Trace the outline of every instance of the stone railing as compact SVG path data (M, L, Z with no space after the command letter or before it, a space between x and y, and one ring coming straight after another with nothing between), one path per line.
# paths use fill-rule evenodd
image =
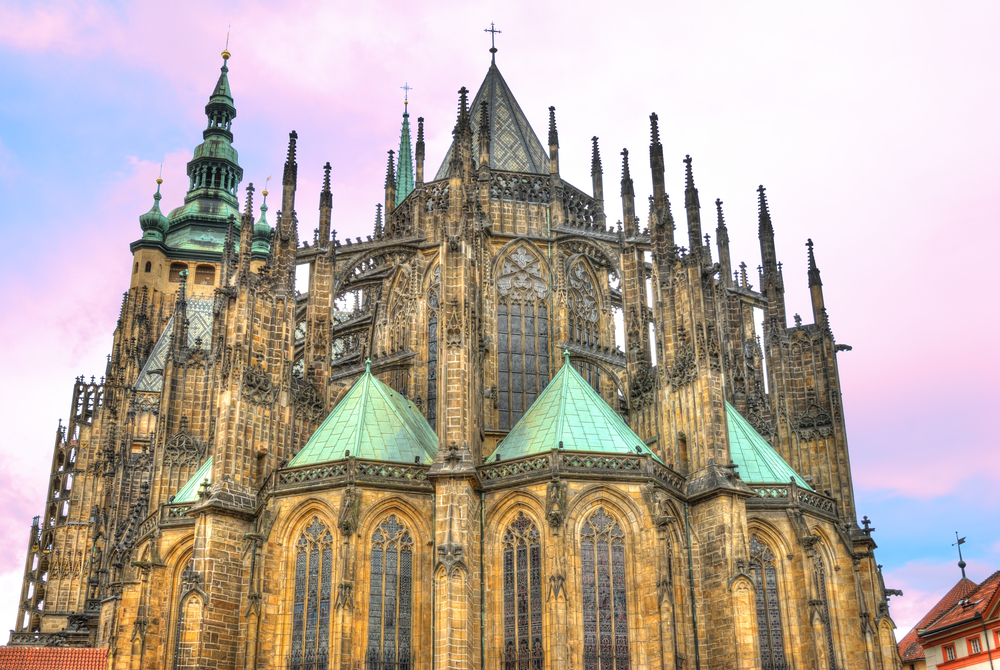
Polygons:
M556 475L569 477L626 480L655 480L678 496L682 495L685 481L683 476L655 460L650 453L630 455L626 454L609 454L555 449L549 452L505 461L495 461L484 464L477 469L485 488L500 488L516 484L526 480L550 478Z
M64 631L48 633L16 632L11 630L8 645L13 646L56 647L79 647L88 646L89 638L89 632Z
M160 509L160 525L165 526L186 525L194 523L194 518L186 516L186 512L190 509L192 503L180 503L178 504L162 505Z
M780 508L800 506L808 510L834 519L838 518L836 501L829 497L800 487L793 482L786 484L749 484L750 488L754 491L755 496L747 500L747 505L752 507L769 508Z
M430 465L397 463L350 458L318 464L277 470L273 480L273 493L277 495L292 493L302 490L348 484L363 484L378 487L400 488L431 492L433 488L427 476ZM258 496L258 503L263 502L270 493L262 489Z

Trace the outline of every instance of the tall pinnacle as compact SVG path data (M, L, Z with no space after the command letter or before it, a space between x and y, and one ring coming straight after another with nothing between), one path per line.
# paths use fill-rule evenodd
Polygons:
M409 130L408 99L405 99L398 157L398 166L396 172L395 204L398 206L414 189L414 178L410 134Z
M385 188L395 187L396 179L394 169L394 151L389 149L388 154L387 169L385 183Z
M821 286L822 282L820 276L820 272L818 269L814 255L813 242L811 238L807 240L808 254L808 283L809 287L817 286Z
M592 136L592 176L598 174L602 174L603 170L598 143L598 136Z

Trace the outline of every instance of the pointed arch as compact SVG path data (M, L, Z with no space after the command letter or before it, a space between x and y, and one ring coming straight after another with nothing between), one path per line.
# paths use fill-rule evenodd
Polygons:
M630 658L625 558L626 540L624 529L614 514L609 514L603 504L585 518L579 533L580 541L583 629L583 670L628 670Z
M815 613L823 631L824 654L828 659L829 667L834 670L838 667L834 630L833 619L829 598L830 579L829 566L834 564L833 557L821 534L813 535L816 539L812 552L816 591L818 598L814 601Z
M541 670L543 666L542 607L542 554L541 537L537 521L520 510L516 516L505 528L501 537L502 556L503 644L501 656L503 670Z
M776 559L769 545L761 541L755 532L750 538L749 546L750 554L750 572L754 579L755 593L755 603L761 670L783 670L787 667L784 646L782 619L780 609L780 597L777 572L775 566Z
M365 659L368 669L391 668L395 670L409 670L412 666L412 640L414 539L406 525L399 523L396 514L390 514L377 525L369 541L370 571L368 599L368 623Z
M497 297L497 391L498 427L504 431L513 427L549 382L549 308L550 278L549 269L542 253L529 241L512 240L495 260L494 273Z
M329 653L331 601L333 576L333 547L334 539L331 525L321 522L318 515L313 515L311 522L300 531L292 549L293 565L291 572L293 583L291 617L291 640L287 666L291 670L301 670L327 667Z

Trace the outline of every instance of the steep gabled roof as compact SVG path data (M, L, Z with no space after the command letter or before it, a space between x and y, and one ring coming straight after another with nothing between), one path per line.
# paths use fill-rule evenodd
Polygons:
M161 392L163 383L163 371L165 367L174 325L174 317L171 316L138 376L134 385L134 390L142 392ZM186 299L186 311L188 323L188 346L192 349L196 348L199 340L203 349L211 346L214 302L210 300Z
M437 452L438 438L416 405L370 374L370 363L365 372L336 406L298 454L289 462L288 468L337 460L349 455L357 458L406 463L432 463Z
M479 112L481 100L486 99L490 124L490 169L549 175L549 159L543 147L494 62L490 67L487 74L470 107L470 120L473 131L472 141L474 165L478 165L479 137ZM438 180L448 178L454 144L452 144L434 179Z
M812 490L802 477L791 468L773 448L733 406L726 402L726 410L732 462L739 466L738 473L743 482L763 484L787 483L793 478L800 487Z
M970 580L963 578L956 583L937 603L898 643L898 649L903 663L909 663L925 659L925 653L923 647L919 644L917 631L927 627L951 609L960 601L978 588L976 584Z
M990 617L987 610L994 601L1000 587L1000 571L997 571L981 583L978 588L966 595L964 599L968 601L966 605L956 603L948 612L928 625L928 633L972 621L977 613L986 618Z
M558 448L561 442L565 450L631 454L652 452L622 419L569 363L569 353L565 352L564 365L487 460L495 460L498 454L505 461Z
M213 457L209 457L205 462L174 496L171 504L190 503L198 501L198 493L203 481L208 480L211 485L211 474L213 462Z

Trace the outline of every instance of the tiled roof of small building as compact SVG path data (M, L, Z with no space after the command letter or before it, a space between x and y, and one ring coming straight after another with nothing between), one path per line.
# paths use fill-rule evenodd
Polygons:
M102 648L35 647L23 646L0 646L0 670L105 670L107 663L107 650Z
M498 454L504 461L557 449L561 442L565 450L610 453L652 453L643 441L572 366L567 351L564 364L551 381L487 460L495 462Z
M981 583L976 590L966 595L962 600L968 600L968 604L964 605L956 603L945 615L927 625L929 632L972 621L977 613L988 617L986 610L993 601L1000 587L1000 571L997 571Z
M425 418L415 404L373 376L369 367L340 401L298 454L288 464L288 468L342 459L349 455L358 458L391 462L431 464L437 452L438 438Z
M976 584L970 580L963 578L956 583L938 602L898 643L898 649L903 663L911 663L925 658L924 648L919 644L917 631L930 625L953 607L960 600L964 599L977 588Z
M203 481L208 480L211 484L211 474L213 462L213 457L209 457L205 462L174 496L171 504L188 503L198 501L198 493Z
M738 473L743 482L763 484L787 483L793 478L800 487L812 490L802 477L791 468L773 448L733 406L726 402L726 409L731 456L733 463L738 465Z

